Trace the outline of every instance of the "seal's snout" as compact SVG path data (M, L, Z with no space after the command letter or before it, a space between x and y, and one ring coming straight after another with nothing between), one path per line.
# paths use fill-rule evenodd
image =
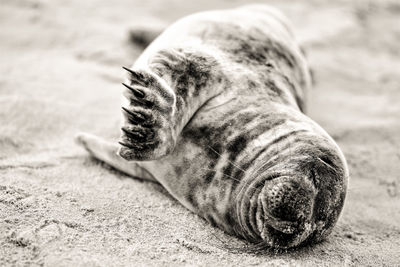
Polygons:
M264 201L263 206L265 211L268 211L269 215L281 221L285 221L296 222L310 217L312 211L313 201L312 187L311 189L299 182L290 180L290 178L283 177L270 181L265 187Z
M257 226L262 239L271 245L278 247L290 247L298 245L307 238L312 231L312 226L311 219L314 207L314 202L316 194L315 188L306 178L302 179L296 179L285 176L270 180L266 183L259 197L259 203L262 208L259 209L257 220Z

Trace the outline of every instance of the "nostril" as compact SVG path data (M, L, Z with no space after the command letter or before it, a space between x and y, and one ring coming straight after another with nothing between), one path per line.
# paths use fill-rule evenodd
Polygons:
M258 200L258 209L256 217L257 225L261 238L268 244L272 246L285 247L289 247L296 246L302 242L310 235L313 230L313 224L311 220L313 214L315 196L317 192L311 181L305 178L298 178L283 176L267 181L259 195Z
M296 179L288 177L280 177L275 179L268 181L261 192L259 200L262 207L263 222L259 221L263 226L259 225L260 229L265 229L265 227L272 228L284 234L293 234L303 232L306 223L310 221L312 214L316 192L311 182L305 179Z
M277 219L285 221L297 221L303 219L308 218L311 214L313 203L313 198L310 190L305 189L300 183L290 181L290 182L284 181L286 182L280 182L269 185L266 191L265 202L268 213Z

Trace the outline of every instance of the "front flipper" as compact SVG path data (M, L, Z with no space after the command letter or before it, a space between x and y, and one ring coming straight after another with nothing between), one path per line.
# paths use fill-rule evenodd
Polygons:
M148 71L142 71L125 68L130 74L130 78L129 83L122 83L127 88L123 96L129 101L122 107L124 119L119 143L121 146L117 153L126 160L152 160L160 158L170 153L174 149L176 141L175 122L174 115L176 111L175 105L176 99L174 91L159 77L155 74Z
M135 177L155 182L158 182L154 177L141 163L135 162L129 162L117 155L118 145L106 141L96 136L90 134L84 133L79 133L75 138L76 142L87 150L92 156L129 175Z
M139 160L139 161L160 159L173 151L179 134L195 113L207 102L220 94L226 87L226 78L218 62L213 56L197 50L180 48L174 49L159 50L149 57L147 67L131 69L123 68L130 73L129 81L123 85L127 88L124 94L127 103L123 104L124 122L120 143L122 147L119 151L119 155L128 160Z

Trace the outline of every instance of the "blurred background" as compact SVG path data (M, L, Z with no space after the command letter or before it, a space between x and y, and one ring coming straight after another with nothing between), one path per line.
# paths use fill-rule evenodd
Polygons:
M129 29L137 27L165 27L180 17L202 10L237 7L250 1L216 1L150 0L146 1L42 0L0 0L0 265L95 266L148 265L261 265L265 266L330 265L376 265L394 266L400 263L400 3L395 0L368 1L310 0L255 1L250 3L265 3L279 8L292 22L298 40L306 50L316 81L311 97L308 115L320 124L338 143L347 158L351 174L348 195L343 213L332 235L322 244L282 253L267 251L258 255L239 252L231 247L244 247L245 243L218 230L184 208L156 184L132 179L92 159L72 142L74 134L80 130L111 138L116 137L119 127L121 82L125 74L121 68L132 64L142 49L129 43Z

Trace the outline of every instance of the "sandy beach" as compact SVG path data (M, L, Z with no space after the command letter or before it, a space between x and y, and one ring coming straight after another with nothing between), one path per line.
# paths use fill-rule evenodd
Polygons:
M330 1L326 0L298 1L263 1L282 10L291 20L300 43L305 47L316 82L311 94L308 115L322 126L337 142L345 154L351 173L348 194L343 212L332 234L323 243L284 252L268 251L257 254L239 251L248 243L224 233L180 205L160 185L131 178L94 159L74 143L73 138L77 132L84 131L115 140L119 133L121 82L126 75L120 66L130 66L142 51L129 42L129 28L150 25L167 25L181 17L197 11L240 6L247 1L232 1L134 0L98 1L2 0L0 8L0 266L400 266L400 3L396 1Z

